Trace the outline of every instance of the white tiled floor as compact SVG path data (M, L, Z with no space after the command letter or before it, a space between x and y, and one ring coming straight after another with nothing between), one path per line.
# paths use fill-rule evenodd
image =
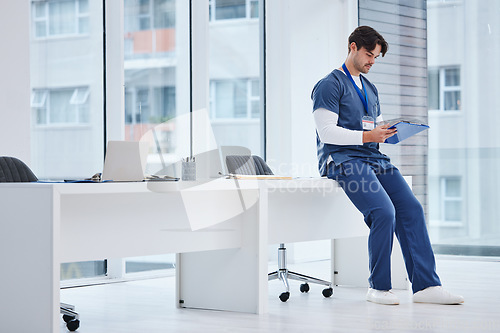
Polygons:
M401 302L400 306L386 306L365 302L366 288L336 287L332 298L326 299L321 294L322 286L311 285L309 294L301 294L298 290L300 282L291 281L291 298L284 304L277 297L283 290L280 281L271 281L269 287L269 313L264 315L245 314L229 312L179 309L175 308L175 278L171 277L61 290L62 300L76 305L81 317L80 333L179 332L359 332L379 331L408 332L500 332L500 262L491 262L438 258L438 272L445 287L449 290L463 295L466 301L464 305L446 306L411 303L410 291L396 290ZM293 270L322 278L328 278L329 261L290 265ZM61 319L61 332L67 331Z

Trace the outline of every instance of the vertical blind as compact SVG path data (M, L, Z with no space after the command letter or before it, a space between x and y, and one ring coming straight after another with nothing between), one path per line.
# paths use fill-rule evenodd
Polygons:
M380 57L375 65L367 76L369 80L377 86L381 105L382 114L385 120L400 117L416 118L423 122L427 123L428 114L427 101L427 44L426 40L427 26L426 0L359 0L359 25L369 25L381 33L389 44L389 49L385 57ZM382 145L382 151L390 156L393 163L399 168L403 175L412 176L413 191L427 212L427 170L428 146L427 130L396 145Z

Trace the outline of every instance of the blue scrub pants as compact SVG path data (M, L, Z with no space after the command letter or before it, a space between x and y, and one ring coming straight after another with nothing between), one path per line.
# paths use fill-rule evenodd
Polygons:
M370 229L368 241L370 275L369 279L370 287L379 290L388 290L392 289L390 260L395 232L401 246L406 268L414 293L431 286L437 286L442 285L435 269L435 259L427 231L423 208L396 167L389 163L383 166L377 160L359 159L352 159L328 170L328 177L337 180L339 184L353 203L363 215L365 222Z

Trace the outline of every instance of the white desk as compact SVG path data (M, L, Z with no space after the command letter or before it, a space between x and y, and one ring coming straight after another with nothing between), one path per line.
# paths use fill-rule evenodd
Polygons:
M0 300L0 332L58 332L60 328L59 308L60 262L66 262L167 253L180 253L177 258L177 304L183 307L263 313L267 311L267 292L268 244L298 241L366 236L368 232L360 214L333 181L322 179L243 181L220 179L204 182L169 182L80 184L32 184L10 183L0 184L0 198L2 214L0 237L0 257L4 273L0 274L1 295ZM29 304L30 318L21 310ZM192 232L192 228L206 227Z

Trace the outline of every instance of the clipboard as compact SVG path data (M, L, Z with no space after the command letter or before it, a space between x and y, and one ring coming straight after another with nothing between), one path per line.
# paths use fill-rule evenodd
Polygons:
M393 124L389 128L397 128L397 133L391 137L387 138L384 143L396 144L408 138L425 130L429 129L428 125L420 123L416 121L400 119L395 119L384 123Z
M228 178L234 179L251 180L261 180L265 179L270 180L289 180L294 179L290 176L286 176L268 175L254 175L234 174L230 174L229 173Z

